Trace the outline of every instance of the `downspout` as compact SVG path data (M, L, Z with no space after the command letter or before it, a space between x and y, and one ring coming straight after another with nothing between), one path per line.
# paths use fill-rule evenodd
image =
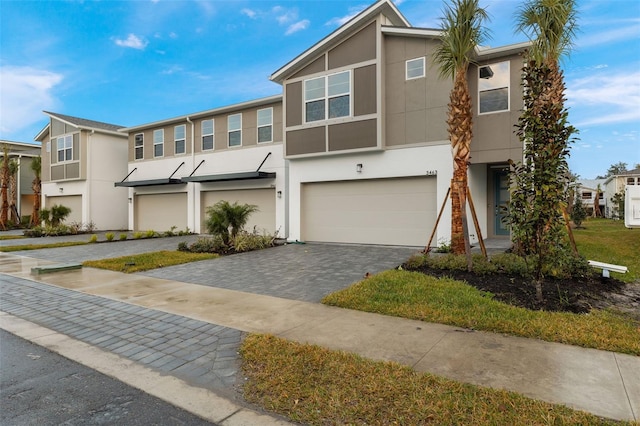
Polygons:
M187 115L186 121L191 124L191 157L192 161L191 170L194 170L195 164L195 123ZM192 215L192 226L195 231L196 225L196 205L195 182L190 182L186 185L191 185L192 199L191 205Z
M19 217L22 218L21 201L21 184L22 166L23 158L22 154L18 154L18 170L16 174L16 208L19 213Z
M91 188L92 184L91 177L91 172L92 168L89 163L91 160L91 138L95 133L95 129L92 129L87 138L87 158L86 162L87 184L85 190L87 195L86 212L87 224L92 223L91 216L92 194Z

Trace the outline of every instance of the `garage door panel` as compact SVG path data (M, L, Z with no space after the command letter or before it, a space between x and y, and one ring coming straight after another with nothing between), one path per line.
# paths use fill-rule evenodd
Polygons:
M230 203L247 204L257 205L259 210L251 215L245 228L246 230L251 231L255 228L259 233L265 231L272 234L276 231L276 214L275 189L271 188L262 188L258 189L235 190L223 191L207 191L201 193L201 201L202 209L201 213L202 223L202 232L206 232L205 222L207 217L206 212L207 207L213 206L219 201L224 200Z
M315 183L302 184L302 239L310 241L421 246L425 244L436 218L436 179L432 177L384 179Z
M72 195L70 196L62 196L46 197L45 203L45 207L50 210L53 205L62 205L71 209L70 213L64 221L63 223L68 224L73 222L80 223L82 222L82 195Z
M135 229L139 231L153 230L157 232L169 231L174 225L179 230L183 230L187 228L187 193L169 193L167 194L154 194L136 195L135 204Z

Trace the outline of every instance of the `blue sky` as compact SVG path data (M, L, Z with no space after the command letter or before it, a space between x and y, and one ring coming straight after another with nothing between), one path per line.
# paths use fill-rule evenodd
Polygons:
M268 79L272 73L370 4L374 0L192 1L138 0L120 1L34 1L0 0L0 139L30 143L47 122L44 110L127 126L132 126L280 93L280 87ZM640 162L640 2L636 0L578 0L580 29L572 55L563 61L571 123L580 130L579 140L572 145L570 164L571 170L586 179L604 173L611 164L623 161L631 168ZM480 4L487 9L493 20L488 24L493 36L486 44L496 46L525 41L524 35L514 33L514 15L521 2L513 0L483 0ZM396 0L399 9L414 27L436 28L443 4L440 0Z

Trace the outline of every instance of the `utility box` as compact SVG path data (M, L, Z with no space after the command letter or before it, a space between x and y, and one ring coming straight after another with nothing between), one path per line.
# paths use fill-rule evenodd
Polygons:
M625 190L625 226L628 228L640 228L640 185L626 185Z

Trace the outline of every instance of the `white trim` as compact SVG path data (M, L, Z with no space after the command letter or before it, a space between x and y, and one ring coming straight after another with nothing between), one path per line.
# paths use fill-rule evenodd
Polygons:
M385 26L383 25L381 29L383 34L392 35L404 36L409 37L419 37L438 38L442 36L443 32L440 30L424 28L418 28L408 27L410 28L399 27Z

